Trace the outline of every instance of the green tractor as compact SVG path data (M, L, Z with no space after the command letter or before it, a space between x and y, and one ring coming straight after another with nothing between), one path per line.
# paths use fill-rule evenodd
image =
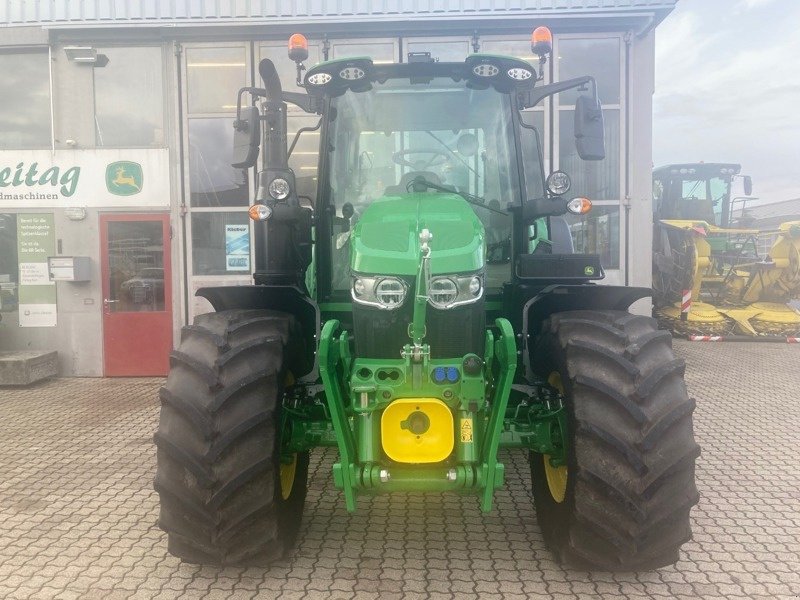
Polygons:
M648 570L676 562L680 546L691 537L689 510L699 500L694 480L693 402L686 393L683 361L674 357L669 332L659 331L653 319L628 313L631 303L650 295L650 289L596 286L604 271L597 256L574 253L565 214L585 214L592 206L586 198L567 198L569 177L558 171L545 179L537 130L525 121L525 109L556 93L580 87L575 113L576 150L584 160L603 159L603 118L594 80L588 76L540 86L551 43L549 31L540 27L531 46L540 59L539 73L522 59L475 53L462 62L436 62L427 53L410 55L406 64L376 64L369 57L327 61L304 71L307 48L301 35L292 37L289 50L306 93L284 93L274 63L263 59L258 68L265 87L240 90L234 154L236 167L253 166L261 152L257 197L249 210L255 233L254 285L201 289L215 310L185 327L161 395L155 486L161 497L160 525L168 534L169 552L192 564L266 565L290 551L300 528L309 473L309 451L321 446L339 449L332 478L348 511L356 511L358 496L415 491L473 495L486 513L505 477L500 448L523 451L529 454L533 500L546 543L558 560L587 569ZM298 197L295 176L288 164L287 101L319 117L318 195L313 199ZM241 105L244 92L254 97L253 106Z

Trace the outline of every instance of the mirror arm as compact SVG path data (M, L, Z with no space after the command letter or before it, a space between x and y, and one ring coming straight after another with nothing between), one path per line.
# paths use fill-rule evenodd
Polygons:
M313 97L306 93L298 92L289 92L283 91L282 96L283 100L297 106L307 113L321 113L321 103L319 102L319 98Z
M262 88L248 87L244 87L239 89L237 96L237 104L236 119L233 126L239 130L238 124L241 122L242 95L246 92L250 93L253 97L253 105L255 105L255 98L262 96L266 96L266 91Z
M535 87L520 94L520 103L523 108L529 108L535 106L545 98L561 92L591 84L593 97L597 99L597 88L595 80L592 76L584 76L549 84L539 87Z

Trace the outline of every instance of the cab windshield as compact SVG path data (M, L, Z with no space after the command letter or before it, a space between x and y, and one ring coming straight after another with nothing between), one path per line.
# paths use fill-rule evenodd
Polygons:
M719 177L711 177L706 179L682 180L681 190L680 218L702 220L720 226L725 226L724 217L727 217L726 203L730 190L730 180Z
M400 196L414 192L410 183L420 175L428 182L455 192L469 194L472 206L486 229L488 263L487 286L500 285L509 277L511 217L496 211L504 211L508 204L522 201L516 158L511 100L509 96L492 89L470 89L464 81L455 82L450 78L436 78L419 83L397 78L374 84L369 91L358 92L348 91L331 101L329 141L330 204L337 217L333 232L333 287L338 290L349 288L347 242L349 232L372 201L383 196ZM526 155L536 172L540 173L539 161ZM445 193L441 190L430 189L431 194Z

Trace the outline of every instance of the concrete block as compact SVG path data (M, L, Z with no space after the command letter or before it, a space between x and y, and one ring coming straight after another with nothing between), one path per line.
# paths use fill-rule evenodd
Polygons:
M58 374L58 356L56 351L47 352L33 351L8 351L0 353L0 385L27 385Z

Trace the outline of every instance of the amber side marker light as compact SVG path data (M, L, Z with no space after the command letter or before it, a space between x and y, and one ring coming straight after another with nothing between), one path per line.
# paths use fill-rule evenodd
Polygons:
M591 211L592 207L592 202L588 198L582 197L576 197L569 201L567 205L567 209L570 213L578 215L587 213Z
M252 220L259 221L263 221L268 219L272 215L272 210L267 206L263 204L255 204L250 207L248 211L249 216Z

